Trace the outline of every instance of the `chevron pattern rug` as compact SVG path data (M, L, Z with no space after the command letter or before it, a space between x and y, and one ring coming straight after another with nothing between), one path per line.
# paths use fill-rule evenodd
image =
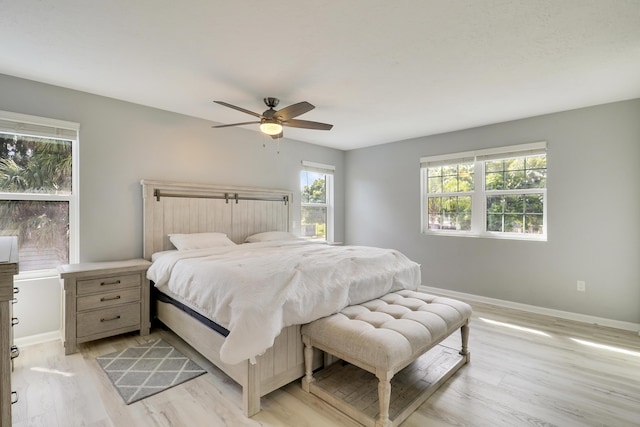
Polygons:
M156 341L147 343L120 351L97 357L97 361L114 385L127 405L137 401L160 392L194 378L206 372L201 367L179 352L171 345L160 339Z

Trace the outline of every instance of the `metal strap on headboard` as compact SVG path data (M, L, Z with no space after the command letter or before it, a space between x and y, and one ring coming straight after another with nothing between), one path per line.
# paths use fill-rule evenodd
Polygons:
M289 201L289 196L287 195L280 198L266 197L259 197L243 196L237 193L224 193L224 195L216 194L210 194L186 192L179 193L175 192L162 192L158 189L154 189L154 196L159 202L161 197L195 198L218 199L222 199L229 203L229 200L235 200L236 204L237 204L239 200L266 201L280 201L287 205Z

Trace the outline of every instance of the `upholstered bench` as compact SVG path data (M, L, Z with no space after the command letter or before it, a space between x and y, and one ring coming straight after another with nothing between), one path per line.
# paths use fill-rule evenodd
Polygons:
M363 424L384 427L400 424L444 382L469 360L467 346L469 329L468 322L472 311L469 305L460 301L407 290L387 294L379 298L358 305L348 306L339 313L312 322L303 326L301 331L305 349L305 376L302 381L303 389L324 399ZM377 377L377 417L365 414L359 409L330 393L316 382L312 370L313 347L319 349L373 374ZM445 367L416 368L407 375L423 375L423 371L438 371L436 377L431 376L426 387L424 379L418 378L409 386L401 388L412 389L424 387L398 410L394 410L395 418L391 421L389 409L391 398L391 379L399 372L436 346L460 327L462 346L460 352L449 350L455 359ZM361 394L371 394L371 390L357 390ZM439 356L436 361L447 359ZM394 397L394 402L402 400Z

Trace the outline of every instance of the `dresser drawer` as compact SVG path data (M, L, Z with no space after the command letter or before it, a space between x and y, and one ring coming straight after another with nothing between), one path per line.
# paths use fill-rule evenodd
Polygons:
M77 298L77 311L79 312L89 310L112 307L110 306L125 304L140 301L141 296L140 293L140 288L130 288L122 290L97 294L89 295Z
M136 326L140 327L140 303L129 303L131 304L120 305L104 309L80 313L77 314L77 337L80 338L121 328Z
M84 295L99 292L108 292L121 289L139 286L141 285L140 276L139 274L131 274L129 275L123 275L107 277L103 277L92 279L77 280L77 295Z

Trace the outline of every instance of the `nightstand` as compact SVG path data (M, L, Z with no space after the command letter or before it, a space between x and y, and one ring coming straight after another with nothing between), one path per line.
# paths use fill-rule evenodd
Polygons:
M140 335L148 335L150 327L149 303L150 297L150 284L145 274L151 263L143 258L123 261L87 263L64 265L58 267L64 290L63 295L63 324L65 355L75 353L77 344L140 329Z

